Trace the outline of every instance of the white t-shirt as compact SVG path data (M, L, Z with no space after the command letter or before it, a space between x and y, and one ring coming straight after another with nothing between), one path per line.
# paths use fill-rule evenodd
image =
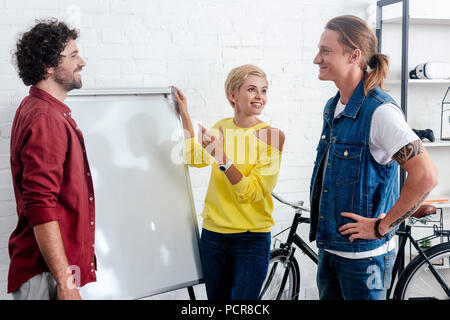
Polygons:
M419 140L418 136L414 133L405 120L402 112L398 107L391 103L385 103L377 108L372 117L369 144L370 151L375 160L380 164L384 165L392 161L392 156L400 150L404 146L415 140ZM360 252L348 252L325 249L329 252L346 258L357 259L372 257L387 253L395 248L395 237L394 237L381 246L372 250ZM334 117L338 117L345 107L339 99L336 107Z

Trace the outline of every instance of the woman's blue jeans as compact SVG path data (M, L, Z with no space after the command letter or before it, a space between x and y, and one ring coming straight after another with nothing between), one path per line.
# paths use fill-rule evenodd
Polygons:
M200 245L203 273L207 294L209 300L257 300L263 283L266 276L270 257L270 244L271 240L270 233L253 233L251 232L228 234L217 233L202 229Z

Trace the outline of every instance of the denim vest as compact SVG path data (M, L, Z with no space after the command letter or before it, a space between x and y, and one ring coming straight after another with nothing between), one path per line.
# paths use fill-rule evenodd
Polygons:
M341 212L349 212L370 218L375 218L391 209L399 197L398 174L398 165L394 160L385 165L378 164L370 152L369 143L372 116L377 107L388 102L396 104L392 98L378 87L372 90L365 97L363 88L364 76L353 93L344 110L338 117L334 119L335 108L340 96L340 92L325 105L323 129L317 150L317 154L310 187L311 222L310 241L316 240L319 248L343 251L358 252L376 249L394 236L395 228L385 238L372 240L357 239L352 242L349 241L349 235L342 236L337 228L347 223L356 221L341 216ZM325 177L323 177L323 165L326 165ZM326 164L326 153L329 148L329 155Z

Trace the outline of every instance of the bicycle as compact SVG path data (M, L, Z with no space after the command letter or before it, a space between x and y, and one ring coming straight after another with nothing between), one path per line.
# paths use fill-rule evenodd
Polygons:
M393 280L387 294L388 298L394 291L393 300L415 300L450 299L450 242L443 242L435 245L423 250L411 234L411 226L407 224L403 230L399 230L395 233L399 236L399 248L392 272ZM404 259L404 249L408 239L417 251L418 255L407 264L403 271L400 267ZM431 215L436 213L436 207L429 205L422 205L411 217L418 220L426 219ZM450 237L450 230L446 230L433 228L433 235L426 238L429 239L447 237L447 241ZM398 275L398 280L394 289L394 280Z
M261 291L259 299L264 300L298 300L300 289L300 271L298 262L294 255L296 250L295 245L316 264L318 263L318 254L310 247L306 243L296 232L300 223L310 223L310 218L301 217L303 211L309 212L309 209L303 207L303 201L296 203L292 203L282 199L277 194L272 193L273 197L282 203L287 205L295 209L295 214L291 226L281 231L273 237L275 238L282 233L290 229L288 236L285 242L281 243L279 248L271 249L270 256L270 260L267 275Z
M392 273L392 281L386 296L390 298L392 291L394 300L442 299L450 299L450 242L445 242L432 246L424 251L411 234L411 226L407 225L404 229L396 232L399 237L399 246ZM303 211L309 212L309 209L303 207L303 201L292 203L282 199L277 194L272 193L273 198L295 209L295 214L291 226L283 230L274 236L275 238L282 233L290 229L286 242L281 242L279 247L271 250L268 272L259 297L262 300L298 300L300 288L300 271L298 262L294 255L296 246L316 264L318 263L318 256L296 232L299 224L304 223L310 223L310 219L301 216ZM399 267L404 264L404 250L407 239L417 249L418 255L407 264L403 270ZM421 206L411 217L418 219L422 219L436 212L435 206ZM434 237L445 237L450 238L450 230L439 230L434 228ZM398 282L394 282L398 275Z

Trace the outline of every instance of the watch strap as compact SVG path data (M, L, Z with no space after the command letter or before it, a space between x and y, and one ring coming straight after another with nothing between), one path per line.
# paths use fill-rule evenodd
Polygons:
M233 164L234 163L230 160L225 164L219 165L219 169L223 172L226 172Z
M375 234L378 239L382 239L386 236L384 235L382 235L379 231L379 224L380 224L382 219L380 218L375 221L374 229L375 233Z

